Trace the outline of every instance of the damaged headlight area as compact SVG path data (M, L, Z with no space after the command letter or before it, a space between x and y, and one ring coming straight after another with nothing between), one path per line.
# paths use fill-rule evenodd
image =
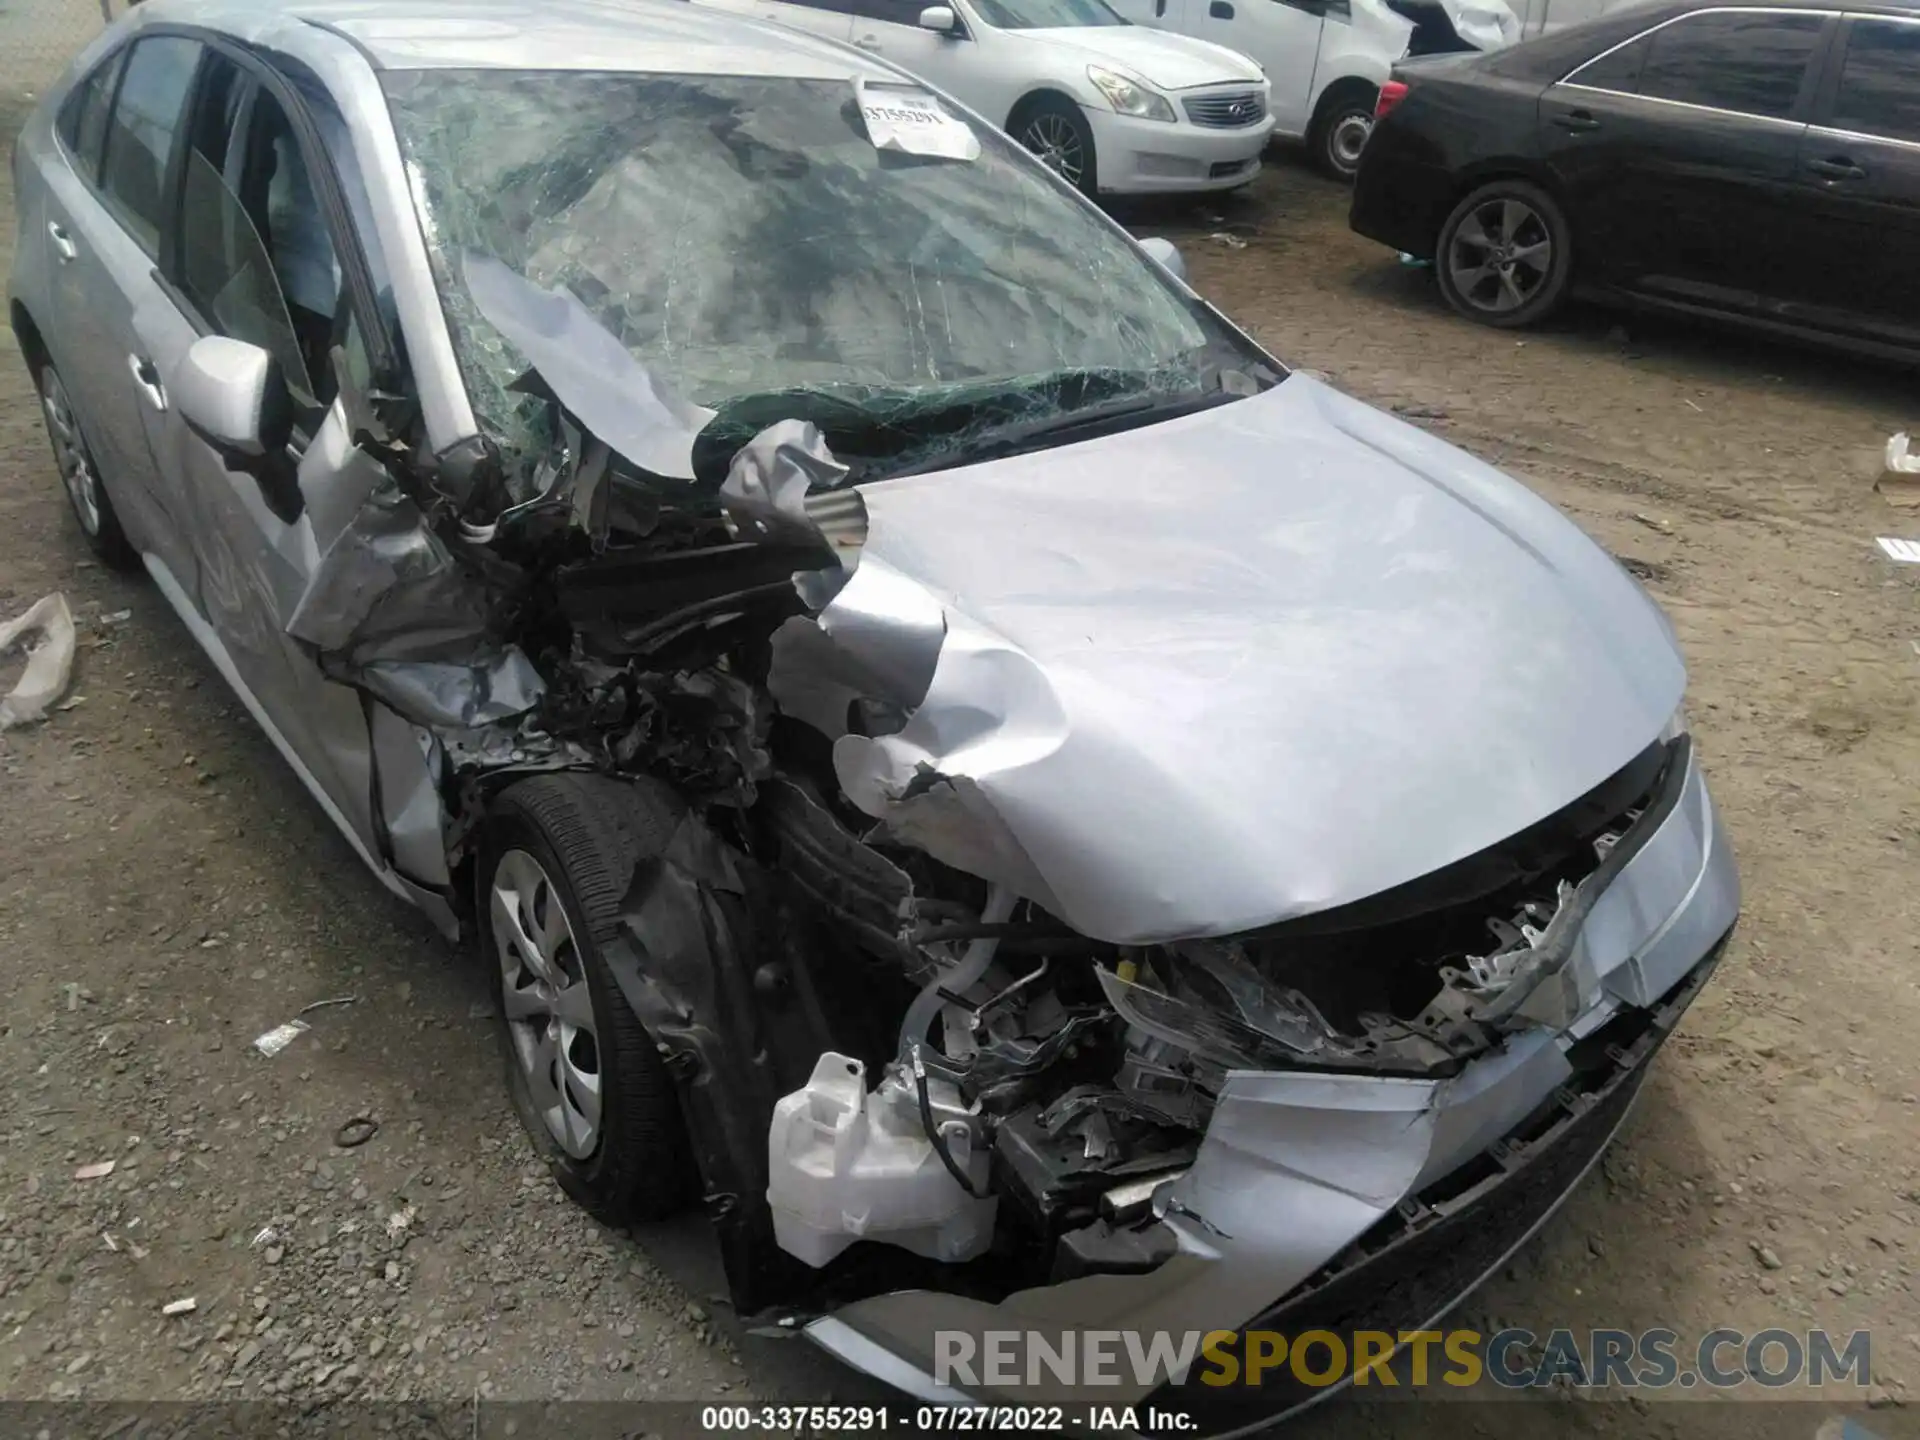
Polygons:
M1192 1162L1230 1070L1286 1070L1444 1078L1515 1031L1563 1024L1581 916L1672 806L1687 765L1686 744L1659 741L1595 791L1490 852L1358 905L1240 937L1124 947L1088 940L997 886L984 889L847 824L846 810L785 787L774 808L783 868L837 933L920 984L906 1005L895 1053L880 1065L851 1053L826 1054L804 1087L779 1101L770 1146L772 1207L780 1247L818 1267L838 1261L859 1240L883 1242L950 1265L967 1260L982 1287L1152 1269L1177 1248L1165 1218L1171 1184Z

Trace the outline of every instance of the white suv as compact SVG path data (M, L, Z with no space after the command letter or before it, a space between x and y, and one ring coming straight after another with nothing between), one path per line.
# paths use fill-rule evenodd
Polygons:
M1132 25L1102 0L952 0L931 7L920 0L694 0L701 4L756 16L857 45L903 67L1005 129L1086 194L1196 192L1243 186L1259 172L1261 153L1274 126L1267 82L1259 65L1220 44Z

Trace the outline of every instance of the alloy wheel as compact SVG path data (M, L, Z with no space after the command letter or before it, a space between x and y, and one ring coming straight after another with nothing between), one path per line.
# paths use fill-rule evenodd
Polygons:
M80 431L67 393L57 372L48 366L42 373L43 408L60 476L84 532L90 537L98 537L101 531L102 517L98 476Z
M1505 314L1526 305L1548 281L1553 261L1553 239L1544 218L1528 203L1514 198L1494 198L1470 211L1455 229L1446 260L1453 289L1474 309L1491 314Z
M1068 118L1058 113L1042 113L1032 117L1020 136L1023 145L1070 184L1079 187L1083 182L1086 158L1080 136Z
M537 859L517 848L501 856L491 885L490 918L502 978L501 1002L515 1058L522 1069L533 1104L554 1141L572 1158L591 1157L600 1139L603 1104L601 1054L592 1004L573 931L556 887Z

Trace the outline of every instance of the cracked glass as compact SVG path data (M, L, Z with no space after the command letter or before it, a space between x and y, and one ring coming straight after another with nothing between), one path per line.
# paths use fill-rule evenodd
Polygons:
M1057 188L1010 140L982 126L978 159L959 161L879 153L864 130L849 81L583 72L428 70L383 77L444 306L479 423L511 455L550 445L544 402L517 390L528 361L485 317L467 289L468 256L492 257L535 286L572 295L659 382L691 403L716 409L730 445L782 416L814 417L839 450L912 458L916 433L933 446L993 425L1083 408L1141 393L1248 392L1226 372L1263 371L1263 356L1141 257L1100 217Z

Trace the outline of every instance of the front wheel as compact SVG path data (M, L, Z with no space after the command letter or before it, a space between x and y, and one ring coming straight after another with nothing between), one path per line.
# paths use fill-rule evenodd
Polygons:
M1078 106L1062 98L1042 97L1025 105L1010 130L1015 139L1067 182L1090 197L1097 193L1097 160L1092 132Z
M523 1124L564 1189L593 1214L612 1224L665 1217L696 1193L696 1173L676 1091L653 1039L630 1008L602 955L619 930L621 901L637 864L659 857L672 833L678 809L660 786L567 774L528 779L502 792L490 809L479 873L480 931L490 974L510 1093Z
M1539 187L1519 180L1500 180L1481 186L1458 204L1442 227L1433 265L1443 296L1457 312L1474 321L1501 328L1516 328L1540 321L1560 304L1569 283L1572 256L1569 227L1557 203Z
M1307 139L1310 162L1324 174L1336 180L1351 182L1357 174L1364 149L1373 127L1378 91L1351 82L1347 87L1329 94L1314 117Z

